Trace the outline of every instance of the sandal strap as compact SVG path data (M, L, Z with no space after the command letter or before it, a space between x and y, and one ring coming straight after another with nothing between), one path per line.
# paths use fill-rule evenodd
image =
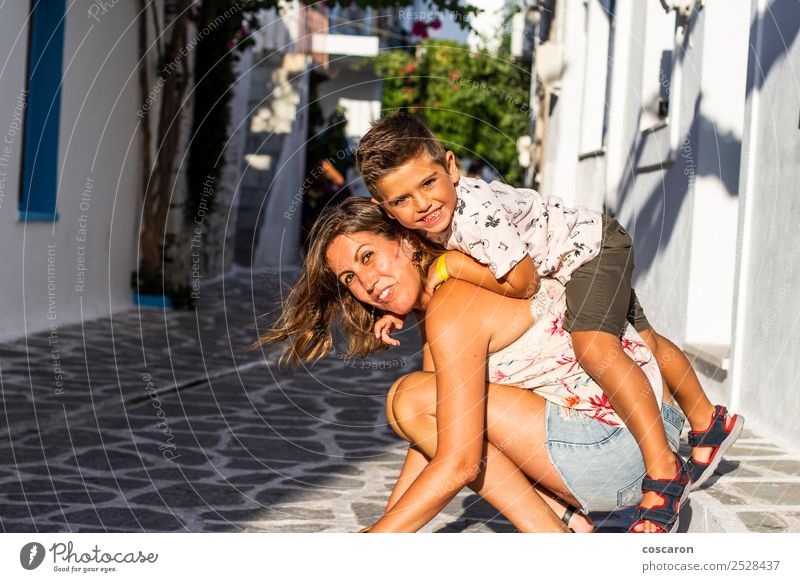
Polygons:
M646 477L642 482L642 492L653 492L665 497L669 497L668 501L673 501L680 498L688 484L689 478L683 479L684 475L683 472L674 480L670 481L651 479Z
M670 530L672 526L678 518L678 514L670 509L664 508L649 508L637 507L634 516L634 521L631 529L640 522L649 521L662 528L666 531Z
M659 507L647 508L640 505L635 509L633 525L628 531L633 531L637 524L644 521L650 521L661 528L666 532L670 532L678 520L681 502L684 498L691 484L689 469L686 462L676 454L675 456L678 467L678 474L674 479L668 480L654 479L646 475L642 482L642 491L656 493L662 497L663 505Z
M690 431L688 435L688 442L691 447L698 447L702 446L713 447L719 447L730 433L730 430L726 430L725 421L728 411L725 406L717 405L712 420L711 424L706 431L698 432Z

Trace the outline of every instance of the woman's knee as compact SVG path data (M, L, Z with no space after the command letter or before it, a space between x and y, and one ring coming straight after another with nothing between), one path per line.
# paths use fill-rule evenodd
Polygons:
M408 420L429 412L431 396L435 404L435 378L433 374L428 372L414 372L398 379L391 387L387 395L386 408L387 419L395 432L403 439L411 441L403 426Z

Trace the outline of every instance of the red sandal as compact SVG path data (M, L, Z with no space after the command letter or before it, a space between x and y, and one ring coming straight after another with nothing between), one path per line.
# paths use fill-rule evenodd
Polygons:
M645 474L642 485L642 493L651 492L656 493L662 497L662 505L649 508L638 505L635 511L633 522L627 531L630 533L647 533L635 531L635 527L645 521L649 521L658 527L660 531L654 533L674 533L679 527L679 513L682 505L688 498L691 482L688 465L676 454L676 462L678 469L677 477L670 479L654 479Z
M744 417L737 414L732 415L730 420L726 423L725 419L729 411L723 406L717 405L708 427L705 431L689 431L688 440L691 447L709 447L713 448L711 456L707 462L701 462L690 458L689 465L692 482L691 490L699 488L713 473L718 466L724 455L740 435L744 425Z

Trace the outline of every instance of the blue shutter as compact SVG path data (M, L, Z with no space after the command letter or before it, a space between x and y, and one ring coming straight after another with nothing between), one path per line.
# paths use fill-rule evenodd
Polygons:
M58 148L65 11L65 0L34 0L30 23L30 40L27 78L28 98L25 125L22 167L22 185L19 209L21 221L57 221Z

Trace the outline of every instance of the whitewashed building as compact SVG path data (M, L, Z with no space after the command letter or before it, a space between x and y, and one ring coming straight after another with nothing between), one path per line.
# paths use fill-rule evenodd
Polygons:
M237 197L236 262L242 266L274 269L295 268L300 257L303 202L310 176L305 166L306 141L308 137L312 74L325 79L316 86L316 103L326 118L339 107L343 108L347 122L347 136L353 147L380 113L382 82L376 75L369 60L394 40L397 17L394 10L362 9L356 6L323 8L306 6L295 0L287 0L276 10L265 11L261 17L262 27L256 36L257 43L253 50L249 67L242 70L238 85L250 92L247 118L242 120L245 148Z
M536 134L543 136L537 181L541 190L567 198L570 203L605 209L616 216L634 237L636 250L635 287L655 328L686 349L714 400L730 405L747 416L750 425L796 446L800 443L800 425L793 421L800 413L800 278L800 8L797 0L560 0L539 3L547 30L539 36L534 66L537 73Z
M137 109L142 106L136 77L138 54L135 2L117 2L104 13L92 11L92 0L42 2L13 1L0 4L0 146L0 296L0 339L48 329L52 332L63 325L131 306L131 273L135 268L141 193Z

